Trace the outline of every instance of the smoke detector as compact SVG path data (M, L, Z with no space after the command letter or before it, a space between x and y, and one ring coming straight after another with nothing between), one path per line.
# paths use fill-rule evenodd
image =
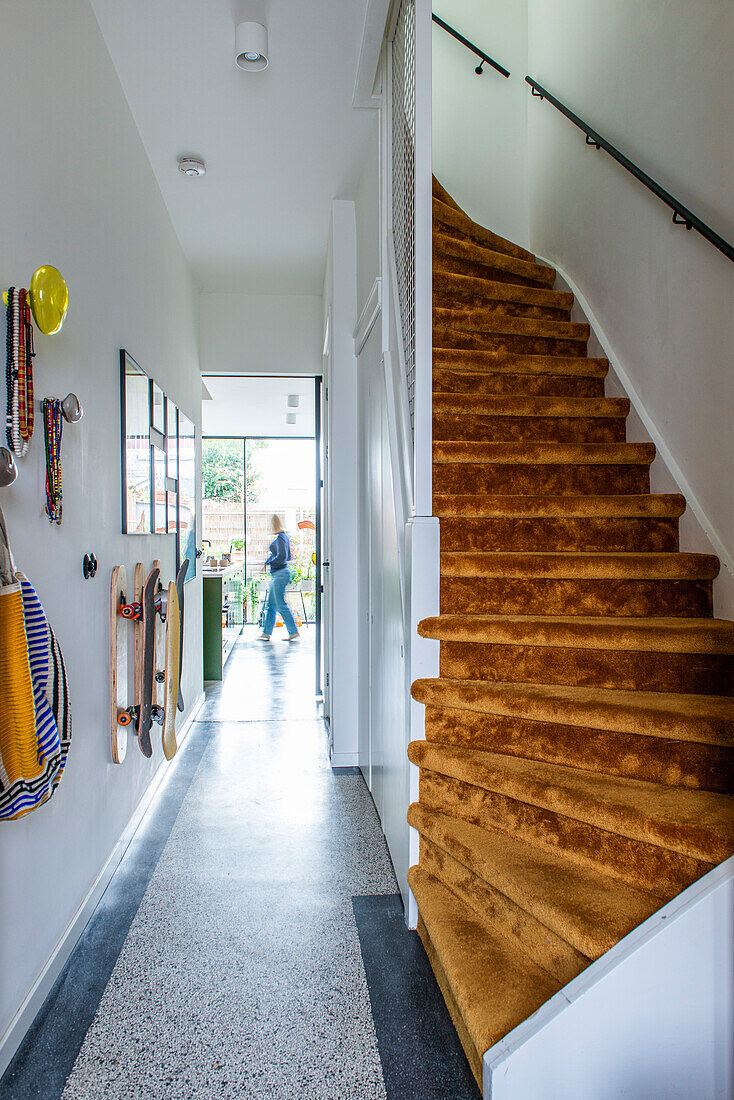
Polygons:
M188 177L199 177L205 175L206 171L205 163L201 158L188 156L183 156L178 158L178 167L180 172Z

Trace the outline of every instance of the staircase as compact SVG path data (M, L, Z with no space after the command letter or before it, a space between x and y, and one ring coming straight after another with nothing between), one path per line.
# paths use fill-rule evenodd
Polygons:
M680 494L651 495L649 473L655 447L625 442L629 401L604 397L606 360L586 357L589 326L569 321L573 295L554 290L555 272L527 252L472 222L434 180L434 327L433 466L434 510L441 524L441 614L420 623L421 635L440 641L440 677L413 683L413 697L426 705L426 740L410 744L409 757L420 769L420 798L409 810L409 822L420 833L420 861L408 874L420 915L419 931L480 1088L483 1053L661 906L734 851L734 623L713 618L712 584L720 566L716 557L679 551L678 520L686 505Z

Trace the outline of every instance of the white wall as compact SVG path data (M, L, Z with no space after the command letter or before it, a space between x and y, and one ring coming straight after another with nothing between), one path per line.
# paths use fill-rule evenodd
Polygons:
M681 473L690 509L698 513L729 573L734 570L734 451L731 446L731 412L734 402L731 350L734 345L734 266L696 233L672 226L670 211L603 153L588 149L581 134L548 104L532 99L529 114L531 249L565 270L590 304L612 352L628 379L657 436L663 440ZM734 88L734 6L727 0L692 5L682 0L642 4L628 0L529 0L529 73L730 241L734 240L734 147L729 139ZM734 617L731 575L716 585L717 613Z
M135 561L160 557L166 578L174 568L173 536L121 536L120 507L119 350L124 345L198 425L200 402L195 296L188 271L88 1L70 0L63 4L3 5L3 59L0 76L2 142L6 167L0 211L0 283L26 286L34 268L45 262L59 266L70 287L70 311L61 333L49 338L36 334L36 398L76 391L86 410L82 422L65 428L63 439L63 524L52 527L43 514L44 448L38 413L34 438L15 485L0 493L18 565L34 583L63 649L70 682L74 734L65 776L51 802L16 822L0 823L0 1036L4 1033L109 856L163 759L160 747L145 761L131 737L126 761L119 767L111 762L109 706L109 580L113 564L125 563L130 575ZM183 691L189 708L201 694L201 582L187 584L187 634ZM94 551L100 564L95 580L82 580L82 555Z
M354 352L353 332L357 314L356 281L356 231L354 202L350 200L333 200L323 303L322 332L329 315L331 328L329 373L323 381L328 390L326 437L329 450L328 502L330 571L326 582L325 612L330 618L327 634L331 649L328 665L330 680L330 728L332 743L332 765L351 766L358 763L359 721L359 599L359 516L358 503L359 483L357 362Z
M519 86L527 70L527 0L493 0L481 4L473 0L436 0L433 11L511 72L509 80L485 64L482 77L473 72L479 59L437 25L433 24L433 171L442 184L474 220L521 245L528 246L529 228L528 207L527 96Z
M322 298L318 296L201 293L199 300L200 340L200 360L202 373L232 373L317 375L322 371Z

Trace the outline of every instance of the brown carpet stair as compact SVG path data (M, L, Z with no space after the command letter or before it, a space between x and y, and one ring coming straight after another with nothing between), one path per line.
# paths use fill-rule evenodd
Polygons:
M420 800L409 808L409 822L420 834L420 861L408 876L419 907L419 931L479 1085L484 1052L670 899L734 852L734 623L713 618L713 584L720 565L712 555L680 552L678 524L686 505L682 495L649 493L653 445L625 441L629 401L604 396L607 360L587 357L588 326L571 320L572 294L554 289L555 272L522 248L477 225L434 180L434 320L433 471L434 509L441 526L440 615L420 623L419 632L440 643L440 675L413 684L413 696L426 707L426 740L410 745L409 757L420 769Z

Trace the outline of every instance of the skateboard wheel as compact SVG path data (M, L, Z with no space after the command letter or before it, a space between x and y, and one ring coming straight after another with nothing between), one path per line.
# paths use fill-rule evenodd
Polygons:
M155 681L160 684L165 682L165 672L157 672L155 675Z
M156 722L157 724L162 725L164 717L164 713L163 708L155 704L151 709L151 720Z
M118 724L122 726L129 726L132 722L132 717L129 712L123 710L118 716Z
M121 606L120 613L122 617L127 618L132 618L134 614L134 606L132 605L126 604Z

